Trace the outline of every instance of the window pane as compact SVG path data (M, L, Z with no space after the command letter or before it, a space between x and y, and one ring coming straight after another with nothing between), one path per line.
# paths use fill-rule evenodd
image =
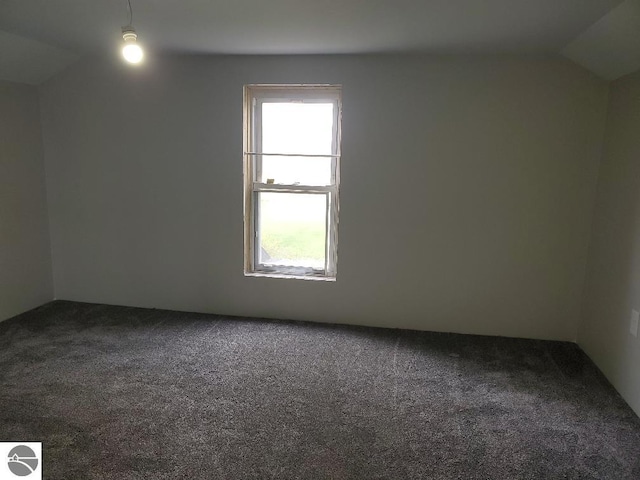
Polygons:
M331 185L332 157L299 157L277 156L261 156L262 160L262 165L261 178L257 179L258 182L265 183L286 184L291 185L298 184L303 185L322 186Z
M332 155L333 123L334 114L333 109L333 103L262 103L262 153L269 153L307 154Z
M326 194L300 194L263 192L258 194L259 210L260 240L258 260L260 264L308 267L319 269L324 269L325 265L326 215Z

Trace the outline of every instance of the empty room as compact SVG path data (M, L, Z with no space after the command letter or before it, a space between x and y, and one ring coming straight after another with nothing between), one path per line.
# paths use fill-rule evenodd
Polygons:
M377 479L640 480L640 0L233 0L1 0L0 5L0 480L24 479Z

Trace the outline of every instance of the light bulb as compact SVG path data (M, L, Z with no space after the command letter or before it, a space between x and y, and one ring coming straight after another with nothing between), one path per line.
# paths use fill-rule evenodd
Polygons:
M132 64L136 64L141 62L144 56L142 48L137 44L137 36L133 27L129 26L124 28L123 29L123 38L125 43L122 49L122 53L125 60Z
M130 43L123 46L122 53L126 61L130 63L137 64L142 60L143 56L143 51L140 46L135 43Z

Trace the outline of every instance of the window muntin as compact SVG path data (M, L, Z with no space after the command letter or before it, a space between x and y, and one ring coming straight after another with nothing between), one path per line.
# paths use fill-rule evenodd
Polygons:
M245 87L245 122L244 141L245 163L245 273L308 278L335 279L336 273L340 144L341 90L339 86L299 85L286 86L250 85Z

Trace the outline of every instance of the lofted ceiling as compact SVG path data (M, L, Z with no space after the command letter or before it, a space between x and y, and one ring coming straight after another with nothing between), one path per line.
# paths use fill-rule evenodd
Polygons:
M451 53L557 53L619 5L621 0L258 0L132 0L134 16L133 23L143 44L150 53L163 51L220 54L320 54L418 52L446 54ZM11 80L11 71L30 78L26 83L37 83L67 65L71 58L115 48L120 41L120 27L128 23L127 0L1 0L0 8L0 77ZM41 56L25 54L25 44L55 51L44 63ZM21 44L24 67L10 50Z

